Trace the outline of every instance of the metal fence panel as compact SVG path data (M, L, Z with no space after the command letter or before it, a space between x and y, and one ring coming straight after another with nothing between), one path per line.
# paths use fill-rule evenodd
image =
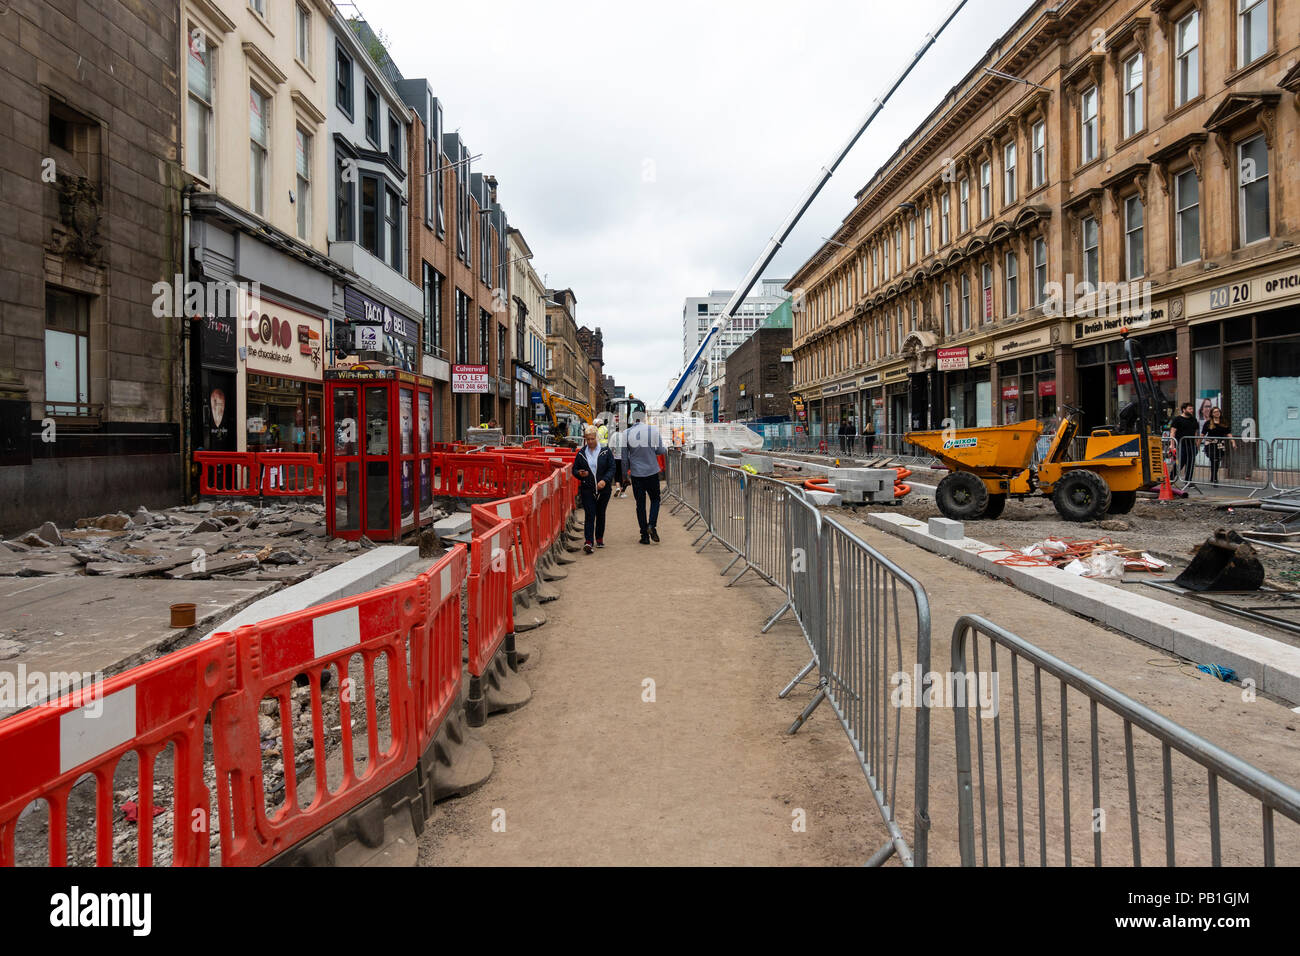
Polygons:
M959 618L952 635L950 688L953 698L960 856L963 866L1015 865L1126 864L1160 863L1167 866L1300 863L1300 828L1282 822L1300 823L1300 792L1250 765L1087 674L984 619L969 615ZM1006 727L1006 704L1011 710L1011 727Z
M1171 481L1176 481L1181 489L1241 491L1249 492L1252 497L1270 486L1270 456L1270 442L1235 438L1211 438L1196 436L1186 436L1179 441L1176 461L1169 465Z
M1271 445L1269 484L1275 491L1291 491L1300 490L1300 438L1274 438Z

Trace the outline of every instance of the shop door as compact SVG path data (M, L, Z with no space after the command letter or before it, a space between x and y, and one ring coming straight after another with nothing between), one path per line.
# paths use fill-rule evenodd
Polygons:
M908 394L904 392L899 394L895 394L890 397L890 407L889 432L901 434L909 430Z
M1082 435L1090 435L1093 429L1104 427L1106 423L1106 365L1078 368L1080 405L1082 409Z
M306 425L303 450L318 455L324 454L321 442L322 398L320 386L308 386L306 397Z
M1232 435L1240 437L1248 433L1253 437L1255 433L1257 413L1256 406L1253 349L1250 344L1228 347L1225 356L1228 384L1225 414L1229 422ZM1255 467L1254 459L1258 443L1237 441L1234 446L1230 444L1226 460L1229 477L1250 480Z

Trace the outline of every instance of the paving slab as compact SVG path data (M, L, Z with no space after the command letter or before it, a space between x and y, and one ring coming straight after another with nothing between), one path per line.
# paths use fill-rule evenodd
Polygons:
M0 671L17 676L21 664L25 673L101 673L107 677L187 643L230 614L281 586L273 582L130 580L76 576L0 579L0 638L18 641L24 649L15 657L0 662ZM187 629L171 629L169 607L176 602L196 604L196 625ZM16 709L0 702L0 717Z

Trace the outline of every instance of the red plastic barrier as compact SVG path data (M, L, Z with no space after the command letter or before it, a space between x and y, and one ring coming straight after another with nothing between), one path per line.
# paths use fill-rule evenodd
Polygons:
M505 637L513 628L513 607L508 558L505 547L509 542L509 533L513 522L504 518L482 533L475 533L472 542L468 593L470 605L468 619L469 669L471 676L482 677Z
M199 466L199 492L201 496L218 496L225 497L258 495L260 474L256 453L198 451L194 453L194 460Z
M506 494L505 465L502 456L493 454L446 454L444 458L444 469L442 480L445 487L443 494L460 497L499 498Z
M465 545L458 544L431 568L417 578L423 608L421 625L413 631L412 658L415 715L417 728L417 753L422 754L433 740L453 704L460 696L462 681L462 611L461 590L467 579L469 552Z
M155 759L169 744L174 747L171 772L174 799L168 807L173 866L207 866L210 845L209 794L204 782L204 723L217 698L235 688L235 642L212 639L132 669L52 703L33 707L0 723L0 866L15 865L17 821L25 806L43 798L48 806L47 844L49 865L67 865L69 796L74 784L87 774L94 777L96 865L113 864L114 828L126 826L116 799L114 775L120 761L131 751L136 753L138 821L135 838L138 866L153 864L154 779Z
M266 862L412 771L418 757L415 713L407 667L408 643L417 643L424 612L419 581L411 581L240 628L233 634L241 666L239 689L217 700L213 722L224 865L258 865ZM284 770L282 802L274 809L267 808L265 770L276 758L263 754L260 744L259 706L266 697L277 701L280 726L276 735ZM293 690L298 674L305 674L310 688L310 729L314 771L309 801L300 801L294 742L295 728L303 734ZM331 791L327 777L324 693L337 696L341 748L341 779ZM375 663L382 657L386 665L389 741L381 748ZM363 700L366 762L358 772L353 705ZM360 656L364 675L359 687L348 677L350 658ZM333 666L335 681L322 690L321 673Z
M324 495L325 469L317 454L284 452L279 453L258 453L256 457L261 475L260 488L264 496Z
M485 534L500 521L509 520L512 524L506 535L504 546L508 557L512 593L525 588L535 580L536 548L531 526L532 498L531 492L485 505L474 505L471 509L474 535Z

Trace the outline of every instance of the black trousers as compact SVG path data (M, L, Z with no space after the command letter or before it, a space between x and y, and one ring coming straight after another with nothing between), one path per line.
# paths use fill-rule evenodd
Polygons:
M584 541L589 544L593 543L598 540L603 540L605 528L606 514L606 508L612 492L612 487L608 485L597 493L583 485L580 491L582 505L584 512Z
M660 506L660 473L654 475L641 477L631 475L631 479L636 506L637 517L641 533L645 535L650 527L657 527L657 518ZM649 513L647 518L646 501L649 497Z

